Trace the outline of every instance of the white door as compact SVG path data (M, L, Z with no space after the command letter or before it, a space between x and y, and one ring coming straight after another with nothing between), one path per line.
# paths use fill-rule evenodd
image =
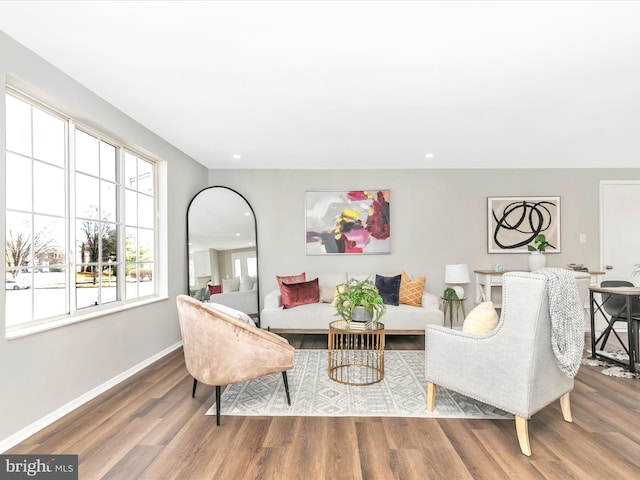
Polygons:
M602 280L627 280L640 287L640 273L633 275L634 270L640 263L640 181L602 181L600 185L600 205L601 267L607 273Z

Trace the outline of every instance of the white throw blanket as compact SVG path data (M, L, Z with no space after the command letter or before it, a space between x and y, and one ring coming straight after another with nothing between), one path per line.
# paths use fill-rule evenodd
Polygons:
M548 281L548 287L549 309L551 321L551 328L552 346L559 368L568 376L572 378L576 375L580 366L584 347L584 312L575 278L570 271L558 268L545 268L534 272L545 276Z

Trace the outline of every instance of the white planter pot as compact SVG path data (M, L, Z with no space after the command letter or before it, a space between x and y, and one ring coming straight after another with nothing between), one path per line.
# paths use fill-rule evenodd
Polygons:
M546 260L545 255L538 251L535 251L530 254L528 259L529 269L532 272L545 268L546 264Z
M351 320L359 322L368 322L372 317L370 313L363 307L359 306L358 306L353 309L352 317Z

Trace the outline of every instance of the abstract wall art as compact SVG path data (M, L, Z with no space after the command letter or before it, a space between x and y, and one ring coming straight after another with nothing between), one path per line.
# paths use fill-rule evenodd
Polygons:
M390 254L390 190L352 190L350 191L314 191L306 192L306 255L345 254Z
M488 217L488 253L509 253L528 252L527 246L533 243L533 239L540 234L544 234L547 241L553 246L546 249L547 253L560 253L560 197L489 197L487 209Z

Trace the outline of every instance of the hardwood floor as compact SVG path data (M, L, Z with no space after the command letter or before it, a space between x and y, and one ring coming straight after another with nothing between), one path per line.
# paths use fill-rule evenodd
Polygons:
M215 399L214 388L199 384L195 400L191 398L192 381L184 366L182 353L179 349L5 453L78 454L80 479L166 480L240 479L553 479L640 478L640 380L602 376L599 368L582 367L576 378L575 389L571 397L574 422L570 424L563 421L558 401L537 413L529 423L532 457L520 454L513 420L420 419L410 418L223 417L221 426L215 427L215 417L204 415ZM326 348L326 335L289 335L288 339L297 348ZM424 349L424 337L387 337L387 349Z

